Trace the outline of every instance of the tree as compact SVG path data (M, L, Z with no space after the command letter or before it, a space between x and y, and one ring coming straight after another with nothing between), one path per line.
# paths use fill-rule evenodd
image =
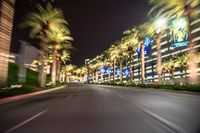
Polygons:
M105 65L106 66L107 66L109 70L108 71L109 84L110 82L111 84L111 69L110 69L112 66L112 62L109 58L108 55L108 51L105 51L104 55L105 53L104 61L103 61Z
M140 48L140 55L141 71L141 81L142 85L144 82L145 74L144 70L145 72L145 62L144 47L144 40L146 36L153 36L154 34L154 29L152 28L153 26L152 22L147 22L141 25L136 28L137 35L139 48ZM161 64L159 63L157 63L157 67L161 67ZM160 58L157 59L160 60Z
M170 61L166 61L162 63L162 68L163 80L165 84L166 74L166 73L170 73L169 62Z
M96 69L97 67L96 71L98 75L98 70L104 67L105 64L104 63L101 58L99 58L96 63ZM101 82L105 82L103 80L103 74L105 73L101 72Z
M71 64L67 65L62 68L62 74L63 72L66 76L67 82L69 83L71 79L71 75L72 76L74 71L76 68L76 66Z
M81 70L80 74L81 78L80 76L80 82L83 83L84 81L84 77L86 76L87 70L85 66L83 66L80 68ZM83 77L83 75L84 75L84 76Z
M123 62L125 58L129 56L122 46L123 46L121 42L122 41L116 41L114 45L111 46L110 50L111 60L113 60L119 63L120 67L120 81L122 84L123 80ZM114 67L116 66L113 67L115 71L115 69Z
M116 48L114 44L112 45L111 45L107 52L107 58L112 62L113 70L113 82L115 82L115 78L116 70L115 68L117 55L115 50Z
M81 80L81 68L77 68L76 67L75 72L80 82Z
M181 74L182 72L181 77L183 78L184 73L186 75L187 74L188 62L189 58L188 54L183 54L183 55L176 58L176 61L178 66L181 70Z
M56 30L50 31L47 33L47 37L49 41L49 45L48 47L52 54L52 61L53 59L52 66L52 71L51 75L53 84L54 86L56 85L57 63L59 54L58 52L63 50L63 46L65 49L65 50L69 50L71 47L71 45L69 41L73 40L72 39L67 31L67 34L65 31L67 30L68 32L68 29L62 29L62 31L60 30ZM69 51L64 51L67 52ZM66 54L65 55L66 57Z
M138 32L136 28L134 27L135 28L131 28L125 31L124 30L124 35L121 40L122 40L122 48L128 52L129 56L129 64L130 78L130 82L132 82L133 78L132 72L132 68L133 54L136 50L138 46L138 35L137 37Z
M36 7L37 7L37 11L29 14L28 15L25 19L25 20L20 26L20 27L25 28L30 27L31 29L30 34L29 34L31 38L35 38L40 40L40 45L41 49L40 58L41 65L39 71L39 75L40 87L45 87L46 77L45 70L45 60L48 48L47 32L51 31L49 30L54 30L58 28L58 27L63 28L67 23L67 21L63 19L63 14L61 10L52 7L52 6L49 2L45 8L38 4Z
M194 17L199 17L198 13L199 11L199 7L200 1L198 0L149 0L149 2L150 4L155 6L151 11L151 12L156 10L160 13L158 14L165 14L165 16L171 19L173 17L180 18L178 17L184 16L187 18L188 22L188 28L187 26L189 33L189 40L190 44L188 46L188 54L190 55L189 58L189 67L188 65L189 71L189 77L188 82L191 84L198 84L199 80L198 79L197 69L198 67L198 63L196 63L195 58L196 60L197 52L195 48L194 49L195 44L196 43L192 41L194 36L192 35L190 26L191 20Z

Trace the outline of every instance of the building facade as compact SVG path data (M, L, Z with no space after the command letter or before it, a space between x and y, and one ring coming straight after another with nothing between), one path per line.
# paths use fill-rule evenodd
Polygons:
M188 39L188 35L185 30L180 28L184 28L184 22L181 20L177 20L177 25L178 29L173 31L168 31L168 30L162 35L161 40L161 53L162 63L163 63L172 59L175 57L178 57L188 52L189 49L188 46L191 42L189 42ZM157 67L157 47L156 43L154 42L152 38L150 46L146 52L148 52L149 53L145 53L145 83L154 83L158 82ZM183 71L183 69L177 67L173 72L174 73L166 73L164 77L162 74L162 81L165 81L165 83L185 83L190 72L187 69ZM196 52L200 53L200 13L199 11L199 15L191 21L190 25L190 29L192 37L192 44L193 42L195 44L193 48L194 48ZM132 72L133 78L133 82L138 83L142 82L141 81L141 67L140 58L138 55L138 51L134 53L133 58L132 67L133 65ZM124 65L123 70L123 80L124 82L128 82L130 78L129 67L129 62L125 61L123 65ZM106 67L103 71L103 75L102 77L102 72L99 68L98 77L99 75L99 82L107 82L109 81L107 69ZM119 81L120 79L120 75L119 66L116 66L116 74L115 81ZM110 68L111 72L111 81L113 81L113 73L112 68ZM198 66L198 75L200 78L200 66ZM92 74L91 73L88 80L92 81ZM90 60L91 62L97 58L98 56ZM186 32L183 34L178 32ZM176 41L181 41L179 42L174 42Z
M13 23L14 11L15 0L1 0L0 3L0 87L2 87L6 86L7 77L8 69L9 56L10 48L11 39Z

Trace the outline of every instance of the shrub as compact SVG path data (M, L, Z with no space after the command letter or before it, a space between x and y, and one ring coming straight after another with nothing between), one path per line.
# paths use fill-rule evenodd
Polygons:
M8 71L8 75L7 84L10 85L14 84L18 84L18 80L19 66L18 65L13 63L9 63Z
M26 80L26 84L33 85L34 86L38 86L39 79L38 76L38 72L32 70L28 68L27 67Z

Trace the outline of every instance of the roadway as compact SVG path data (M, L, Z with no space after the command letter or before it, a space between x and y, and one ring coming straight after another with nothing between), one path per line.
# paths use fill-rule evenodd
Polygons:
M74 84L52 92L35 96L21 100L4 104L0 104L0 133L12 133L10 132L19 133L200 133L200 95L170 92L152 89L121 87L98 85L78 85Z

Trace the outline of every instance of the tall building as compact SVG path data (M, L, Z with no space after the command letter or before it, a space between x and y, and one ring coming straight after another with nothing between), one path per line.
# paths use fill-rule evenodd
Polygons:
M15 0L1 0L0 3L0 87L6 86L7 77L8 69L9 56L10 48L11 39L13 23L14 10Z
M161 52L162 64L166 61L172 60L174 57L178 57L184 54L188 53L189 48L188 47L188 46L191 42L188 41L188 32L186 28L185 30L186 25L184 19L185 18L180 18L180 19L172 21L169 24L168 31L164 34L162 35L161 40ZM157 65L157 46L155 42L156 41L154 41L148 37L148 38L144 41L148 43L151 42L150 46L146 48L146 44L147 46L150 45L145 43L145 77L145 83L154 83L158 82ZM165 77L163 72L162 76L162 80L166 83L186 83L190 73L190 71L186 68L175 67L173 73L169 72L165 73ZM192 19L190 26L191 34L194 38L190 41L195 44L193 48L196 52L200 53L200 12L199 12L197 17ZM140 49L138 51L134 53L133 57L132 66L133 66L132 70L133 82L138 83L142 82L141 81L141 66L139 54ZM130 63L125 61L123 65L124 66L123 71L123 81L129 81L130 74L128 64ZM98 74L100 80L98 81L100 82L108 82L108 73L105 71L109 68L104 67L103 73L103 79L100 79L101 77L101 70L100 68ZM119 81L120 80L120 76L119 65L116 65L116 74L115 81ZM198 63L197 76L200 77L200 63ZM111 83L113 80L113 69L111 66ZM96 58L100 56L96 57L91 59L89 63L95 62ZM89 80L92 81L92 74L89 75ZM170 28L172 29L174 30L170 30Z

